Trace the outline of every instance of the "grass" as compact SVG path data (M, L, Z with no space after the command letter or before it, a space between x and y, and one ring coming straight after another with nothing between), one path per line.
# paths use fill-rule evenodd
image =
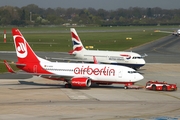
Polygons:
M94 46L93 50L94 49L105 50L112 50L119 51L128 49L148 42L153 41L168 35L169 34L161 33L155 33L154 30L159 29L172 29L176 27L174 26L152 26L146 27L142 26L138 27L134 26L129 26L127 27L76 27L77 32L84 46ZM26 27L24 28L19 28L22 33L34 51L46 51L51 52L49 51L62 52L67 52L71 50L72 48L72 43L70 33L70 28L68 27ZM10 27L1 27L0 30L2 35L2 39L0 39L0 51L15 51L15 50ZM7 35L6 43L3 42L3 32L5 28L6 30ZM6 65L0 64L0 72L3 72L7 71L4 66ZM127 40L126 38L132 38L131 40Z
M105 50L125 50L135 46L143 44L160 38L167 35L168 34L160 33L156 33L154 32L155 28L153 27L100 27L78 27L76 29L82 42L83 42L84 46L94 46L94 49ZM30 45L33 49L35 51L51 51L62 52L66 52L72 49L72 45L71 38L69 30L69 28L65 27L44 28L42 27L40 28L19 28L27 41L28 41ZM7 28L7 43L3 43L3 38L0 44L0 51L14 51L14 46L11 33L10 28ZM132 40L126 40L127 36L128 37L132 38ZM1 27L1 31L3 31L2 29Z

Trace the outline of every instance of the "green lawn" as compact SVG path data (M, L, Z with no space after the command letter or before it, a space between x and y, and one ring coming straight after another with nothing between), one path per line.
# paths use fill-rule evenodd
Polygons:
M168 35L169 34L162 33L158 33L154 32L154 30L159 29L171 29L175 26L165 26L159 27L155 26L149 27L143 26L137 27L129 26L127 27L76 27L76 29L81 40L84 46L94 46L93 50L94 49L105 50L118 50L116 51L124 50L152 41L153 41ZM72 43L70 33L70 27L29 27L25 28L19 28L22 33L34 51L50 51L63 52L67 52L71 50L72 48ZM0 32L2 36L0 43L0 51L15 51L14 44L12 39L11 28L4 28L0 27ZM7 41L5 44L3 41L3 33L4 29L6 29L7 35ZM0 72L2 72L6 71L5 67L1 62L0 64ZM133 39L128 40L126 39L128 38L132 38Z
M77 27L76 29L82 42L83 42L84 46L94 46L94 49L105 50L125 50L135 46L143 44L160 38L168 35L169 34L161 33L155 33L154 30L158 28L152 27ZM72 49L72 45L70 33L70 28L64 27L48 27L50 28L44 27L39 27L37 28L19 28L27 41L28 41L30 45L33 49L35 51L49 51L66 52ZM11 33L11 28L6 28L7 34L7 43L3 43L3 37L2 35L2 40L0 42L0 51L14 51L14 46ZM130 40L126 40L126 38L133 38ZM0 31L3 31L2 27Z

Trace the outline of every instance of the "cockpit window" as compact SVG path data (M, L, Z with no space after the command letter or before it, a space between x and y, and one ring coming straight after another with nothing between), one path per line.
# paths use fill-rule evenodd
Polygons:
M134 57L131 59L142 59L142 57L140 56L138 57Z
M132 74L133 73L139 73L136 71L129 71L127 72Z

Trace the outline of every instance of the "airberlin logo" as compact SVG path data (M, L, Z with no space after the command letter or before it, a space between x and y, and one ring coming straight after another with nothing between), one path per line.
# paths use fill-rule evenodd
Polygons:
M24 43L19 43L19 47L18 45L17 49L19 53L24 53L26 51Z
M110 69L110 68L105 66L104 68L92 68L88 66L88 67L81 66L83 67L79 68L81 67L77 67L74 69L74 73L76 74L85 75L85 74L90 75L98 75L111 76L115 76L115 70L114 69Z
M23 37L21 36L14 36L16 50L17 56L20 58L25 58L27 55L27 49L26 44Z

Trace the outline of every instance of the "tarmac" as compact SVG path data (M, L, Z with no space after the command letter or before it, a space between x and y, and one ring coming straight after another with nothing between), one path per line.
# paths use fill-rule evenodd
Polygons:
M180 82L180 54L179 49L180 41L180 37L168 36L167 37L133 49L133 51L143 54L145 53L149 56L145 57L146 65L138 70L145 78L134 85L144 87L147 81L151 80L164 81L177 84L177 91L153 91L144 89L124 89L124 85L118 84L98 86L92 86L91 88L83 89L76 89L64 88L64 83L62 82L49 80L38 77L27 76L5 73L0 75L0 120L47 120L51 119L52 120L176 120L180 119L180 88L179 90ZM3 50L0 54L0 58L14 61L16 60L14 52L6 54ZM61 55L62 57L62 53L47 53L37 52L38 56L42 57L50 55L50 57Z
M172 120L176 120L180 119L180 90L174 91L152 91L144 89L130 89L124 90L123 85L115 84L108 86L94 86L90 88L86 89L74 89L64 88L63 82L53 81L37 77L27 79L13 79L9 80L3 79L0 80L0 119L5 120L33 120L67 120L71 119L84 120L84 119L89 120L128 120ZM145 86L146 81L153 80L164 81L177 84L177 86L180 86L180 64L147 64L139 71L144 75L144 79L141 81L135 84L139 86Z

